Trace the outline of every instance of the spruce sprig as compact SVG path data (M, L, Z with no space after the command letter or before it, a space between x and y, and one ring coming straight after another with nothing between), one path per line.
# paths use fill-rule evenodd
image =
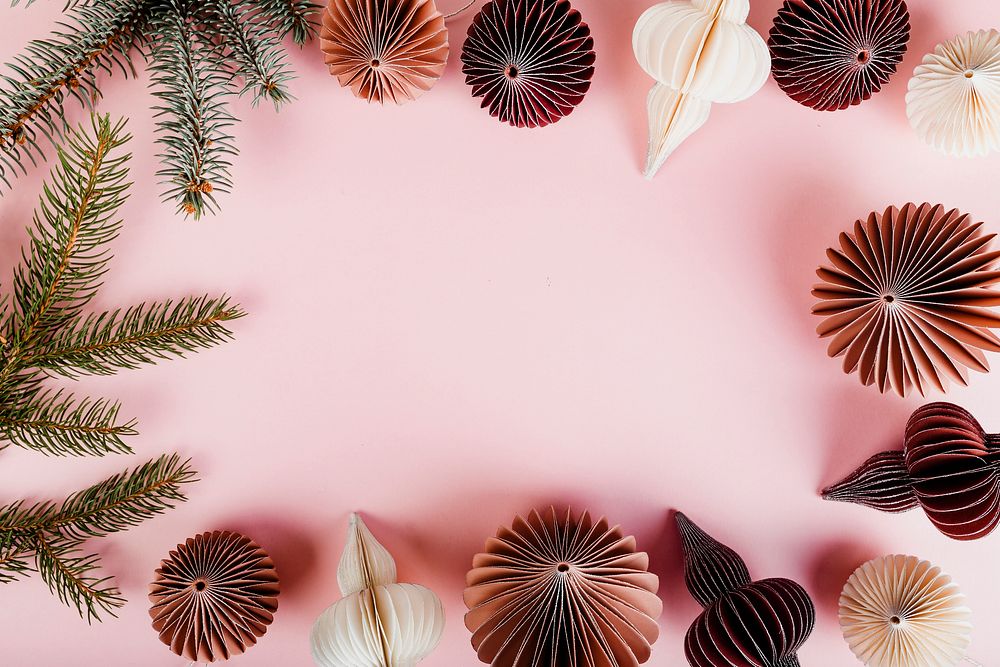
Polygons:
M226 297L190 297L146 304L94 314L85 312L105 277L111 257L107 247L122 227L118 212L128 195L128 154L122 149L129 140L124 121L113 122L107 117L92 116L90 127L68 129L29 230L30 240L14 273L13 298L0 302L0 447L11 444L53 455L101 455L131 452L124 439L135 434L135 420L119 418L119 402L77 396L64 389L47 389L46 380L55 374L74 379L86 375L105 375L210 347L229 339L232 335L225 325L244 313ZM196 477L189 463L174 455L165 455L73 494L60 503L15 501L0 507L0 584L37 572L59 600L75 608L90 622L113 612L125 602L113 582L99 571L99 558L84 548L84 541L126 530L185 501L182 487Z
M319 5L310 0L67 0L67 20L62 29L48 38L34 41L8 67L11 73L0 76L0 190L12 187L12 179L43 157L42 143L56 143L67 126L64 109L71 98L89 108L100 95L99 72L134 74L134 57L141 53L153 75L162 168L158 173L165 187L162 197L175 202L180 212L197 218L218 208L214 195L231 189L230 158L237 153L228 130L236 121L228 106L234 96L250 94L255 104L265 98L278 106L292 99L286 85L293 77L280 41L289 35L300 45L316 35Z

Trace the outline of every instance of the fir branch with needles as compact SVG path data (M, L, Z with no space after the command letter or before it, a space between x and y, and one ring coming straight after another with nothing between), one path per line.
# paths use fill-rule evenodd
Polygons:
M232 338L228 323L243 316L243 311L226 297L185 297L95 313L86 312L107 274L111 255L107 247L117 236L122 224L117 213L129 194L126 145L129 140L124 121L113 122L107 117L91 116L91 126L68 129L29 229L29 241L14 275L11 299L0 302L0 448L9 444L55 456L96 456L132 452L125 440L136 433L136 420L122 418L118 401L78 396L64 389L46 388L47 379L56 375L72 379L90 375L107 375L215 346ZM166 455L74 494L60 504L13 502L0 508L0 584L37 572L56 596L91 621L113 612L124 601L112 583L98 572L99 559L84 550L84 541L128 529L184 501L182 486L192 481L195 475L188 462Z
M0 194L13 186L13 180L44 157L43 145L58 142L67 127L66 106L72 98L89 109L100 95L103 76L117 71L134 77L136 56L142 57L153 74L152 84L158 103L152 106L157 116L164 200L174 201L179 212L196 218L219 209L215 197L231 189L231 158L237 153L228 129L237 121L229 109L233 97L250 94L254 103L268 99L277 107L292 99L287 84L294 78L281 42L288 35L300 46L317 34L320 5L308 0L67 0L64 27L48 38L35 40L7 66L10 73L0 76Z

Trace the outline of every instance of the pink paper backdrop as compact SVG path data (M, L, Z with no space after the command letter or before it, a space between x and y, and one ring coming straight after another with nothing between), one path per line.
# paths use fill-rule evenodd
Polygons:
M747 103L715 106L709 123L674 155L653 184L638 175L644 151L647 80L630 55L631 26L651 0L576 0L595 37L599 63L592 92L573 115L549 129L518 132L480 111L461 78L458 55L471 14L452 22L453 57L443 81L419 102L402 108L374 108L354 99L326 74L316 43L294 53L296 102L280 113L240 104L234 193L223 198L223 215L198 223L184 222L158 201L147 81L110 81L102 110L131 116L136 185L99 307L203 291L232 293L251 313L236 325L237 341L189 359L77 383L79 391L123 399L125 413L141 419L135 457L64 461L10 448L0 453L0 499L55 497L166 450L192 457L202 477L184 506L135 530L94 543L130 601L119 618L91 628L51 597L38 577L3 587L0 608L4 666L182 666L150 629L144 591L161 556L189 535L215 528L241 529L272 550L284 582L277 620L258 646L237 661L241 666L309 665L308 634L313 619L339 596L334 578L349 511L359 509L399 561L402 579L430 585L445 601L449 617L445 639L426 667L476 665L462 618L461 590L470 559L499 525L534 506L569 503L605 514L637 536L660 577L665 610L651 666L683 665L682 636L699 609L682 585L678 541L667 510L679 508L743 554L756 577L787 576L805 584L818 606L818 628L799 656L809 667L840 667L854 660L839 633L835 601L850 570L867 558L894 552L915 554L944 566L964 588L978 624L970 655L988 663L1000 653L1000 581L996 567L1000 536L965 544L939 536L920 511L898 517L820 500L816 493L875 451L897 445L906 417L922 400L882 396L842 373L815 335L809 290L826 247L857 217L892 203L927 200L961 208L1000 231L999 158L964 160L941 157L920 143L905 120L903 96L911 70L937 42L997 20L994 2L910 0L912 39L901 73L874 100L843 113L817 113L789 101L772 81ZM0 257L5 285L45 171L37 169L0 202ZM54 24L60 2L0 10L0 56L5 60ZM948 395L1000 431L1000 372ZM750 24L766 34L780 0L754 0Z

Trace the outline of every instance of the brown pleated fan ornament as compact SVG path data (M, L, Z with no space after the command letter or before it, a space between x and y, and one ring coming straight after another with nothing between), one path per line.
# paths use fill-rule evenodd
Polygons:
M156 570L157 579L150 585L151 622L163 642L176 654L194 662L207 663L224 660L243 653L264 635L278 606L279 582L272 560L260 546L245 536L230 531L214 531L200 534L177 546Z
M560 120L581 103L591 84L596 57L589 27L567 0L490 0L471 23L462 54L463 70L474 97L483 97L482 106L500 121L518 127L542 127Z
M996 266L1000 253L990 248L994 235L988 234L966 214L939 206L907 204L900 209L891 206L883 214L871 213L866 221L856 221L853 233L841 233L838 247L826 251L831 265L816 270L822 282L814 286L812 294L820 300L811 311L824 319L816 329L820 337L830 337L829 356L844 356L844 372L857 372L864 385L876 385L881 392L891 390L904 397L913 389L923 395L931 387L945 392L950 381L967 384L968 369L986 373L990 369L983 351L1000 351L1000 338L989 329L1000 327L1000 317L991 308L1000 304L1000 292L994 286L1000 279Z
M648 571L648 555L636 551L636 540L602 518L594 522L586 511L582 515L550 509L544 517L534 510L526 518L516 517L511 527L503 527L487 541L485 551L475 556L463 598L469 609L464 623L473 633L472 642L481 661L496 667L634 667L647 661L659 631L657 620L663 608L657 595L658 577Z
M682 540L685 582L692 595L705 609L688 630L685 641L685 652L689 665L697 667L800 667L796 652L811 634L815 624L815 609L811 599L802 586L791 580L778 578L753 581L745 563L735 551L715 540L679 512L676 519Z
M879 91L894 73L905 54L910 32L909 14L904 0L786 0L775 19L768 42L772 57L772 73L780 88L795 101L817 110L835 111L859 104Z
M877 453L845 479L823 491L824 499L859 504L890 513L899 513L921 506L937 529L950 538L964 541L978 539L992 532L1000 522L1000 436L986 433L972 414L957 405L940 402L920 407L911 416L905 429L903 450Z
M355 95L370 102L402 104L415 99L432 87L443 74L449 54L448 35L444 18L436 7L434 0L329 0L320 35L320 45L331 74L337 77L342 86L350 87Z

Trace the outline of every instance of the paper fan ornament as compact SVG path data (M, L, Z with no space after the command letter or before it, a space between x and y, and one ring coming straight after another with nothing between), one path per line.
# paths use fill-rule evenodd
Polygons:
M482 106L500 121L518 127L542 127L558 121L579 105L590 88L596 57L589 27L567 0L490 0L472 21L462 53L463 71L475 97L482 97Z
M652 178L675 149L707 121L713 102L733 103L746 99L759 90L766 80L770 69L770 59L767 46L762 37L746 24L750 0L672 0L652 6L638 20L633 33L633 50L638 63L656 82L647 99L650 137L645 172L646 178Z
M153 627L174 653L194 662L209 663L230 658L243 653L264 635L278 607L279 582L272 560L260 546L245 536L230 531L216 531L199 534L177 545L156 571L157 578L149 587L150 613Z
M907 114L911 124L921 138L936 149L951 155L962 156L985 155L1000 148L1000 33L996 30L983 30L959 36L937 46L933 53L926 55L909 82L906 98Z
M696 667L799 667L797 651L810 635L815 624L815 609L810 597L800 585L788 579L768 579L752 582L746 563L733 550L713 539L680 512L676 516L684 553L684 578L690 593L705 609L688 630L685 641L685 654L690 665Z
M904 0L786 0L779 11L769 35L768 45L771 53L773 75L780 88L792 99L816 110L833 111L859 104L879 91L895 72L905 53L910 31L908 10Z
M648 555L636 551L636 539L609 525L607 519L592 520L589 514L559 513L551 508L544 517L534 510L526 518L516 517L511 527L501 527L495 537L487 540L485 552L475 555L464 596L469 611L464 619L480 661L496 667L633 667L647 661L659 631L657 621L663 606L656 594L659 578L648 571Z
M916 410L907 422L902 451L883 452L872 457L844 480L824 490L823 497L829 500L856 503L886 512L899 513L920 506L938 529L947 536L957 540L974 540L991 533L1000 521L1000 436L986 433L974 416L959 406L948 403L932 403Z
M904 397L913 389L924 395L930 387L946 392L949 381L967 384L968 369L986 373L990 368L983 351L1000 351L1000 339L989 329L1000 327L1000 318L990 307L1000 305L1000 292L992 286L1000 280L996 265L1000 252L990 249L994 235L983 232L981 223L973 223L968 215L936 205L907 203L900 210L890 206L883 214L871 213L865 221L857 220L852 233L841 233L838 247L826 251L832 266L821 266L816 273L823 282L815 285L811 293L820 300L811 311L824 319L816 329L820 337L832 337L828 350L830 357L844 356L844 372L857 372L863 385L876 385L881 392L891 390Z
M359 515L353 514L350 521L347 543L338 568L338 583L344 597L323 612L313 626L310 639L315 663L321 667L412 667L429 655L439 643L444 627L445 617L440 599L430 590L420 585L397 583L395 561L386 549L376 540Z
M971 640L971 612L965 605L965 598L951 579L936 566L912 556L893 555L874 559L860 566L847 581L840 598L839 615L844 638L858 659L869 667L954 667L963 660Z
M393 102L401 104L415 99L432 87L443 74L449 54L448 35L443 15L437 10L434 0L330 0L324 15L320 36L320 45L331 74L337 77L342 86L349 87L357 97L378 103Z

